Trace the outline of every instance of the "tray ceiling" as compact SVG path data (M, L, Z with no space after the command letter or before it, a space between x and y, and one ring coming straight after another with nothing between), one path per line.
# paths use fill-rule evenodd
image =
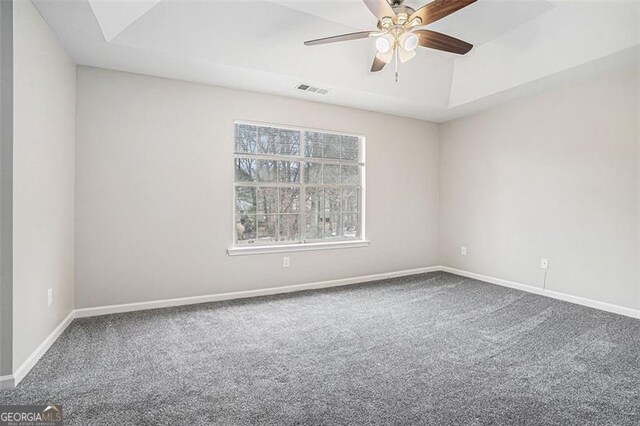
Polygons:
M302 45L304 40L374 28L376 21L360 0L329 1L325 0L303 1L197 1L175 0L133 1L85 0L67 1L35 0L34 4L76 62L81 64L264 92L436 121L444 121L502 101L501 93L524 94L540 88L540 81L560 73L566 73L639 45L639 5L634 1L606 2L547 1L543 0L515 1L480 1L428 27L473 43L476 47L464 57L421 48L415 59L400 66L400 82L394 82L392 66L379 73L368 72L375 50L372 39L310 47ZM321 95L295 90L299 82L329 88L329 94ZM408 0L407 4L418 9L424 2Z

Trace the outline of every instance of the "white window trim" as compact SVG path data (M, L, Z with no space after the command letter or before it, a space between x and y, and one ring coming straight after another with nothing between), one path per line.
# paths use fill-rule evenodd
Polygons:
M359 162L365 165L364 170L361 176L361 197L360 201L361 207L361 234L358 239L334 241L305 243L305 242L256 245L240 246L236 245L235 198L235 168L232 168L232 175L233 189L232 194L233 200L232 204L233 208L232 221L232 241L231 246L226 250L229 256L262 254L320 250L333 249L356 248L368 247L370 242L366 237L366 137L362 134L315 128L244 120L234 120L232 128L232 137L235 146L235 126L239 124L274 127L291 130L301 131L324 132L333 134L358 137L362 140L360 158ZM329 158L327 162L332 162Z
M249 255L259 254L278 253L324 250L331 249L336 249L355 248L368 247L370 242L366 240L354 240L352 241L318 242L319 243L303 243L275 245L240 246L229 248L227 252L229 256Z

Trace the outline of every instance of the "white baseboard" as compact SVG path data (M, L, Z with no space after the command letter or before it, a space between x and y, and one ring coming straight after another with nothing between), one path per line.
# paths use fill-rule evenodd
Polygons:
M64 331L74 318L79 318L160 308L245 298L348 285L392 278L430 272L442 271L506 287L512 288L610 312L640 319L640 311L629 308L540 288L445 266L435 266L385 273L311 283L244 291L198 296L133 303L87 308L77 309L71 312L12 375L0 376L0 389L17 386L44 354Z
M586 298L528 285L493 277L453 268L442 266L439 269L444 272L448 272L453 274L475 279L486 282L520 290L531 293L542 295L556 299L593 308L622 315L640 319L640 310L630 308Z
M13 375L14 382L14 386L17 386L35 365L57 339L64 331L72 321L74 318L74 311L71 311L61 322L32 353L16 370Z
M439 271L440 267L428 267L363 276L310 283L243 291L198 296L142 302L79 309L75 309L75 317L79 318L126 312L196 304L227 300L246 298L286 293L307 290L334 287L386 279L423 273Z

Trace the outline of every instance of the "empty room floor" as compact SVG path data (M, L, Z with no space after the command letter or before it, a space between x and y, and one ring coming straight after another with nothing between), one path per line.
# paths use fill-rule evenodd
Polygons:
M438 272L344 287L231 301L76 319L16 389L0 392L3 403L61 403L67 424L435 424L597 424L636 425L640 423L640 321L447 273Z

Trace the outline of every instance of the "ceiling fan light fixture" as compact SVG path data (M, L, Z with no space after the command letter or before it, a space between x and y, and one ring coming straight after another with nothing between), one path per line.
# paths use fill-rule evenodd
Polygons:
M394 44L394 40L389 34L382 36L377 38L375 43L377 51L382 54L384 54L391 51Z
M413 51L409 51L402 49L400 49L398 53L399 58L402 63L404 63L416 56L416 52L412 50Z
M404 50L411 52L415 50L418 46L419 42L419 38L416 34L411 32L407 32L401 36L400 43Z
M417 9L405 4L405 0L361 0L377 20L377 28L372 31L362 31L306 41L305 45L309 46L362 39L371 37L375 38L376 56L370 68L370 72L379 72L391 61L395 62L395 78L398 82L398 63L410 60L416 55L415 50L419 47L429 48L461 55L467 54L473 47L473 45L457 38L431 30L416 28L429 25L446 17L476 2L478 0L432 0L423 6Z

